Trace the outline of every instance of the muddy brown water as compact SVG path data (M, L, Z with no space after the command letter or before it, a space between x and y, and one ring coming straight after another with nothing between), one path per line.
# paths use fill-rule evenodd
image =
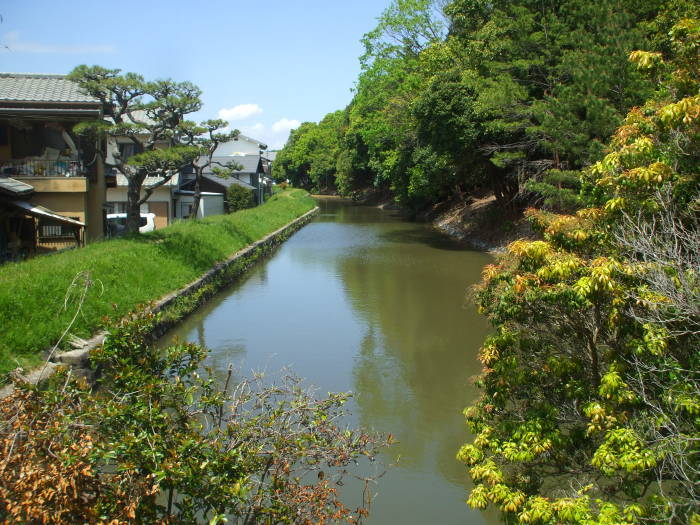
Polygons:
M368 524L494 524L497 517L469 509L465 503L469 486L467 469L454 458L459 446L470 438L461 411L478 394L469 379L478 373L477 350L490 328L467 298L470 287L479 280L483 266L492 260L487 254L469 250L425 225L406 221L394 212L359 206L333 199L319 199L320 212L314 221L292 236L280 249L247 273L244 279L222 292L166 336L205 344L211 351L207 364L224 374L230 362L245 373L264 370L272 372L288 367L320 392L351 391L354 396L349 404L351 423L394 435L399 442L384 454L384 461L393 465L372 490L375 495Z

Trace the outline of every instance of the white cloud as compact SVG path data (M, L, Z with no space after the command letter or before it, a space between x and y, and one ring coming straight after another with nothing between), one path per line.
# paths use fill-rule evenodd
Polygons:
M291 120L286 118L282 118L276 122L272 125L272 130L276 133L288 132L300 126L301 123L297 120Z
M2 49L11 52L17 52L41 54L98 54L113 53L116 51L116 47L112 45L74 45L46 44L33 42L29 42L21 40L19 32L15 31L4 34L2 41Z
M247 126L236 126L242 134L261 141L268 145L268 148L274 150L281 149L287 141L290 131L300 125L300 121L284 118L274 123L269 127L260 122Z
M247 126L245 129L247 130L246 135L250 135L254 137L256 133L261 133L265 132L265 128L264 124L260 123L257 123L252 126Z
M232 121L243 120L262 113L263 109L257 104L244 104L229 108L219 109L218 116L221 119Z

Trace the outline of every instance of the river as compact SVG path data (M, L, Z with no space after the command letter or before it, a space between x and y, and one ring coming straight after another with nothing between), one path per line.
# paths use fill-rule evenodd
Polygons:
M478 393L469 380L480 371L476 352L490 328L467 298L470 287L479 280L482 267L492 259L487 255L469 250L425 225L404 221L394 212L352 205L333 199L319 199L320 213L314 221L295 234L274 254L251 269L241 281L223 291L166 336L202 343L212 350L207 364L223 372L231 362L243 371L276 371L287 366L321 392L350 390L355 394L349 406L353 423L393 435L399 441L385 453L384 462L394 464L377 484L368 524L496 524L495 518L469 509L465 503L469 486L467 469L455 460L456 451L469 437L461 412Z

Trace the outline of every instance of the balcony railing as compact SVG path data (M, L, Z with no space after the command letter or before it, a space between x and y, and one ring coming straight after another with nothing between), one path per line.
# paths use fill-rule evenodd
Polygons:
M85 168L82 161L70 160L54 160L32 159L18 159L12 160L0 161L0 176L17 177L82 177L86 176Z

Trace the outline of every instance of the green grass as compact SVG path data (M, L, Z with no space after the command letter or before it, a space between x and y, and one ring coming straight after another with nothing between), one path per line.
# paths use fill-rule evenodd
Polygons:
M86 339L98 331L106 315L111 318L123 316L137 305L153 301L188 284L230 255L290 222L315 206L314 201L303 190L292 190L276 194L263 206L226 215L209 217L195 222L180 222L166 228L135 237L96 243L80 249L18 263L11 263L0 267L0 377L18 366L30 368L39 364L43 358L43 351L55 344L69 325L78 309L80 292L86 279L77 276L89 275L90 285L79 313L70 333Z

